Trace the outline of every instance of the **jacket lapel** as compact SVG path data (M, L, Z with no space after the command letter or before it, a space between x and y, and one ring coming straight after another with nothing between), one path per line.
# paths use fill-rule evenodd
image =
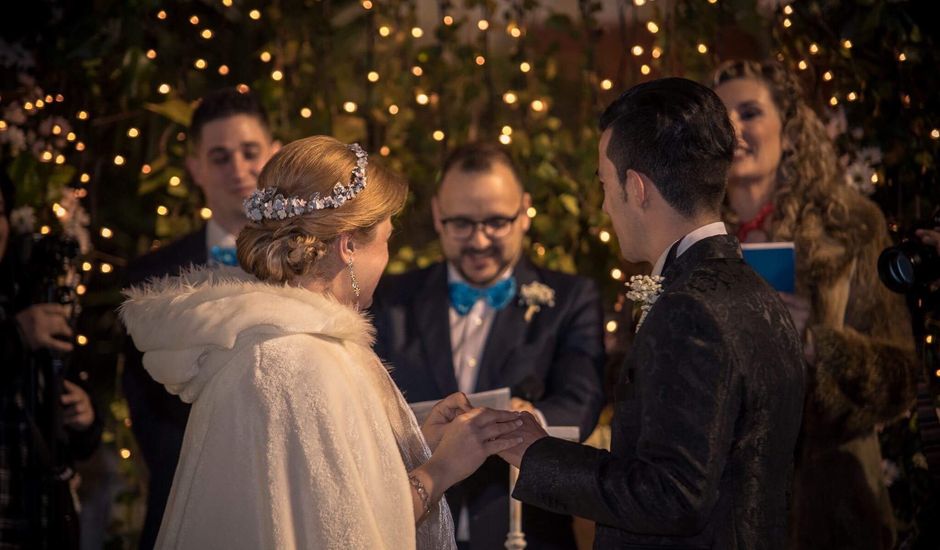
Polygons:
M693 268L701 262L713 259L738 259L742 258L739 242L736 237L729 235L717 235L700 240L695 243L668 265L663 274L665 280L664 287L668 287L674 281L678 279L681 274Z
M449 297L447 285L446 263L439 263L427 277L427 288L419 293L413 304L415 316L429 368L443 397L459 390L454 372L453 357L450 335L449 306Z
M481 369L477 380L476 391L485 391L497 388L500 378L499 374L514 351L524 343L529 325L525 320L525 306L520 306L518 297L522 286L537 280L537 274L531 263L524 256L517 264L514 270L514 275L517 285L517 294L505 308L497 312L487 338L481 361Z

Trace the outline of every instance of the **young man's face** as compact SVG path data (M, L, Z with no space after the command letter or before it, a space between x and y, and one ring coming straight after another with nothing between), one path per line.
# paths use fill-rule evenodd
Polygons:
M279 147L259 120L253 116L240 114L211 121L202 128L198 144L186 162L195 183L202 189L214 217L224 226L241 226L245 219L241 203L257 186L257 179L264 165Z
M625 188L625 183L621 181L616 167L607 155L607 149L612 133L609 129L602 133L598 148L598 174L604 189L603 209L611 219L612 225L617 236L622 257L628 261L633 262L645 261L638 247L639 241L644 238L644 233L638 222L635 205L629 201Z

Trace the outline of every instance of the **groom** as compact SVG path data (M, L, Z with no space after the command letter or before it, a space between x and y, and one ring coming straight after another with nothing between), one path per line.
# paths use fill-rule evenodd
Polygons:
M737 239L727 235L719 217L729 165L735 152L736 136L722 103L711 90L689 80L669 77L632 87L606 109L600 120L599 173L605 192L604 208L611 218L624 258L632 262L648 261L654 265L653 274L664 276L660 293L641 324L614 391L615 406L610 453L548 437L530 415L521 429L525 441L501 456L521 469L514 497L558 513L577 515L597 521L595 548L698 548L729 549L782 548L786 537L786 495L803 402L804 367L800 339L785 307L771 288L742 261Z

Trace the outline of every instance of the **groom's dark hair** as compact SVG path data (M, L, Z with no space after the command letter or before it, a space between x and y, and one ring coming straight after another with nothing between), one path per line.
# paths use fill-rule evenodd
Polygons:
M631 169L649 177L669 205L686 218L701 212L718 212L724 196L728 171L732 161L736 144L735 132L723 103L711 89L685 78L664 78L640 84L630 88L606 108L599 121L601 131L612 130L606 154L616 168L621 186L625 180L627 170Z

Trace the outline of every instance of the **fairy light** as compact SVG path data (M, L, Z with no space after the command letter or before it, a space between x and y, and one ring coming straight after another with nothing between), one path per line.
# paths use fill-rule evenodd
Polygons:
M167 12L164 10L160 10L157 14L157 18L161 20L165 20L167 17Z
M544 110L545 108L545 104L543 101L539 100L533 100L530 105L530 106L533 111L540 112Z
M498 137L499 142L504 145L508 145L511 144L512 140L511 136L503 134Z
M200 59L195 60L194 65L195 68L201 70L206 68L207 64L206 60L200 58Z
M51 133L54 135L60 135L62 131L62 127L58 124L54 124L51 129Z
M519 66L520 71L523 73L527 73L531 70L531 66L530 63L526 62L521 62Z
M232 7L233 4L233 0L222 0L222 4L226 7Z
M475 63L479 66L480 66L484 65L486 61L484 56L480 55L479 55L475 57Z
M76 336L76 343L81 346L83 346L87 344L89 339L85 336L80 334Z
M161 216L165 216L168 215L169 211L167 207L163 205L158 205L156 209L156 213Z
M82 173L79 179L81 183L85 184L89 182L90 180L90 174L86 173Z
M611 320L606 323L605 327L608 333L614 333L618 330L618 325L617 321L613 320Z
M55 157L55 164L60 165L64 164L66 160L64 155L60 154Z
M124 157L120 155L116 155L113 160L113 163L118 166L121 166L125 164L125 159Z
M830 71L826 71L823 75L823 79L826 81L831 81L833 78L833 73Z
M514 38L519 38L521 37L523 33L521 29L517 26L512 26L508 31L509 34Z
M193 25L198 25L198 24L200 20L198 16L194 15L189 18L189 22Z
M390 153L390 148L387 146L383 145L379 150L380 155L384 157L387 157Z
M846 99L851 102L851 101L855 101L857 98L857 94L853 91L852 91L847 94Z
M480 31L486 31L489 27L489 23L487 20L483 19L479 21L478 20L477 26Z
M75 144L75 150L80 152L85 150L85 144L82 142L80 141Z
M200 209L200 217L205 220L207 220L211 219L212 215L212 211L209 207L204 207Z
M134 127L130 127L127 132L127 136L131 138L135 138L139 136L139 132L140 133L138 129Z
M847 50L852 48L853 47L853 43L849 39L845 39L842 43L843 48L847 49Z
M380 76L378 72L374 71L370 71L367 75L367 79L371 82L377 82L380 78Z
M411 35L415 38L420 38L424 35L423 31L424 30L419 27L413 27L411 30Z
M67 209L66 209L59 204L58 203L54 203L51 208L56 217L61 218L65 217L68 213Z
M708 50L707 46L703 43L699 43L697 46L697 51L701 54L706 54Z
M511 105L517 102L517 95L513 92L510 91L503 94L503 101L508 104Z
M898 56L898 61L903 62L907 60L907 57L905 53L904 52L900 52Z
M141 168L141 173L147 175L145 174L150 174L152 171L152 166L148 164L144 164Z
M610 233L606 230L601 230L599 233L599 238L601 242L606 243L610 241L611 237Z
M200 34L202 38L208 40L212 38L213 37L213 33L210 29L206 28L206 29L202 30Z
M641 65L640 70L641 74L645 75L649 75L651 72L651 68L648 64L645 64Z
M829 101L829 104L834 107L835 106L837 106L839 102L836 96L832 96Z
M940 139L940 129L935 128L931 130L930 135L932 139L937 140L935 139Z
M716 5L718 0L708 0L708 3L714 5L715 3Z
M644 50L642 46L638 45L634 45L631 49L631 53L635 56L639 56L643 54Z
M361 4L364 10L371 10L373 6L373 3L369 0L363 0Z
M30 111L34 109L34 106L32 102L27 101L27 102L24 103L24 108L26 111Z
M537 211L535 207L530 207L526 210L526 214L529 218L533 218L537 216Z
M928 335L925 337L925 341L927 344L931 344L933 341L933 337L932 335Z
M819 46L815 43L812 43L809 47L809 52L813 55L814 55L818 54L820 50Z
M445 15L442 20L444 25L449 26L453 24L454 20L452 16L448 15Z
M646 1L647 0L633 0L634 5L638 7L645 5Z
M37 109L40 109L44 107L46 105L45 104L44 100L40 98L35 101L35 105Z
M798 64L798 68L801 70L806 70L808 67L808 65L806 61L804 60L800 60Z
M656 59L660 58L662 54L662 50L661 48L657 46L652 49L651 53L651 57L655 59Z
M387 26L383 25L378 28L378 32L380 36L384 37L388 37L391 33L391 29Z
M44 225L40 227L40 234L45 235L49 234L51 232L51 228L48 225ZM88 269L85 270L88 271Z
M160 94L164 94L164 95L169 93L171 88L170 87L167 83L163 83L158 87L158 91Z
M508 125L504 125L501 129L501 134L504 135L510 135L514 132L513 131L512 127Z
M415 65L417 66L412 67L411 71L414 76L419 77L423 75L423 69L419 66Z
M618 268L613 268L610 273L612 279L617 280L621 280L623 276L623 275L622 271Z
M262 62L267 63L271 61L272 57L271 53L268 51L264 51L260 53L259 57Z
M145 54L146 57L151 60L156 59L157 55L157 52L153 49L149 49Z
M74 141L78 138L74 132L70 132L66 134L66 140L70 142Z
M77 113L77 118L81 120L87 120L89 116L87 112L83 110Z
M228 66L223 64L219 66L218 70L218 74L222 75L223 76L228 75L230 70Z
M426 105L429 101L429 97L426 95L428 94L420 93L416 95L416 102L421 105Z
M441 130L435 130L432 134L432 138L436 141L442 141L445 137L445 133Z
M0 131L3 131L7 129L7 124L4 120L0 119Z
M92 270L93 269L93 265L89 262L85 261L86 262L83 262L81 267L83 271L87 272Z
M651 33L655 34L659 32L659 27L655 22L651 21L650 20L647 24L647 30Z
M879 181L879 177L877 173L873 173L871 176L870 180L872 184L877 184Z
M181 183L181 178L178 176L171 176L168 182L171 187L176 187L180 185Z
M788 5L786 5L783 10L785 15L791 15L793 14L793 10L792 6Z
M399 107L395 104L391 104L388 108L388 112L392 115L396 115L399 111ZM419 98L416 98L416 101L421 102Z
M110 273L113 271L113 267L111 264L107 263L102 263L99 268L101 273L106 273L104 274Z
M790 19L789 18L785 18L783 21L783 26L786 28L790 28L792 25L792 23Z
M609 79L605 79L600 82L600 85L601 89L606 90L610 90L613 86L613 82Z
M249 17L253 20L258 20L261 18L261 14L260 10L254 9L249 12Z
M126 460L130 458L131 456L131 452L130 450L126 448L122 448L119 452L121 458Z
M271 78L275 81L279 81L283 79L283 72L279 70L273 70L271 74Z
M307 119L311 117L312 115L312 110L308 107L304 107L300 109L300 113L301 117Z
M76 286L76 293L80 296L85 294L87 290L86 286L84 284L80 284Z

